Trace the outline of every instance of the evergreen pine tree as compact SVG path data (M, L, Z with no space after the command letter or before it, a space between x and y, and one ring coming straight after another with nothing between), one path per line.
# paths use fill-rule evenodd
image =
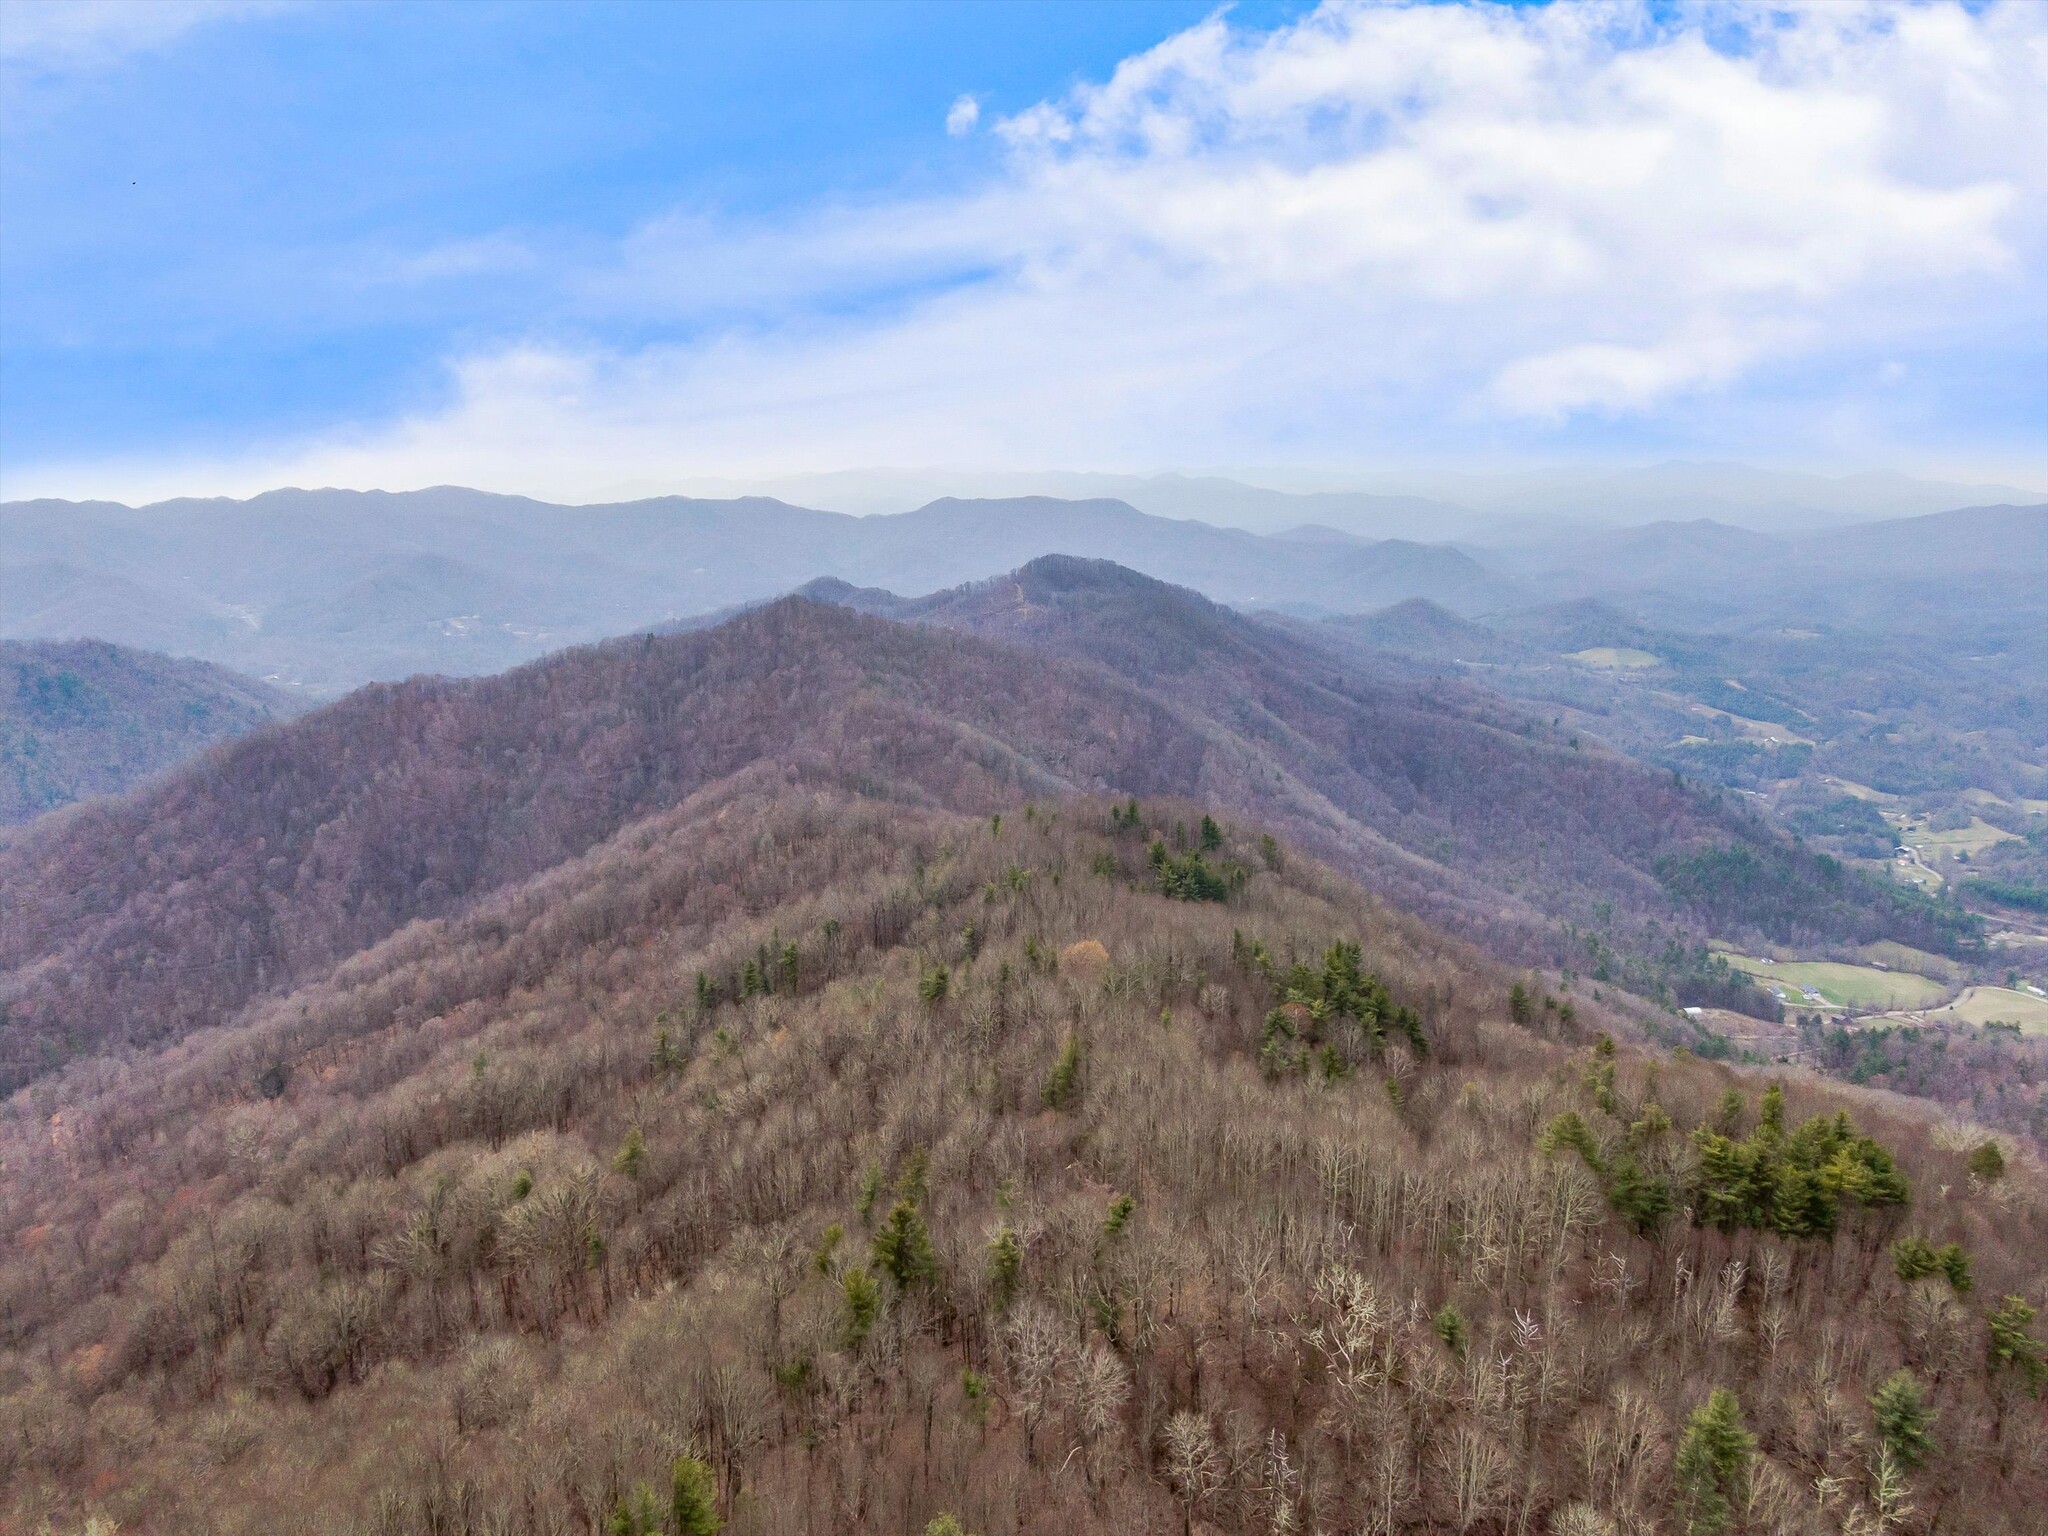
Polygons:
M1987 1361L1994 1374L2010 1369L2018 1373L2027 1391L2037 1397L2048 1382L2048 1359L2041 1341L2032 1337L2028 1331L2036 1310L2018 1295L2006 1295L1999 1307L1987 1317L1988 1330Z
M1463 1359L1468 1343L1468 1331L1463 1317L1452 1304L1446 1303L1432 1318L1433 1327L1441 1340L1457 1358Z
M904 1197L895 1203L883 1225L871 1241L871 1251L875 1264L894 1279L900 1289L928 1279L933 1271L935 1260L927 1226L913 1201Z
M685 1455L675 1461L672 1471L670 1514L671 1527L677 1536L717 1536L724 1524L717 1511L715 1482L711 1468L696 1457Z
M1006 1312L1018 1289L1021 1274L1022 1246L1016 1231L1007 1225L999 1230L989 1244L988 1259L988 1279L995 1311L999 1314Z
M1981 1180L1992 1182L2002 1177L2005 1171L2005 1160L2001 1149L1995 1141L1986 1141L1972 1152L1967 1163L1968 1171Z
M1743 1491L1756 1441L1743 1425L1739 1403L1732 1391L1715 1388L1707 1402L1692 1413L1675 1462L1678 1510L1686 1536L1719 1536L1730 1527L1735 1506Z
M646 1150L644 1136L639 1126L632 1126L629 1131L625 1141L613 1159L614 1170L628 1177L637 1178L645 1164Z
M1874 1421L1881 1443L1903 1470L1909 1471L1921 1463L1933 1448L1928 1432L1935 1414L1927 1407L1924 1389L1910 1371L1902 1369L1892 1374L1874 1393L1871 1400Z
M880 1308L881 1293L872 1273L864 1267L855 1266L847 1269L841 1280L844 1315L842 1319L842 1341L847 1349L856 1349L865 1341L872 1329Z

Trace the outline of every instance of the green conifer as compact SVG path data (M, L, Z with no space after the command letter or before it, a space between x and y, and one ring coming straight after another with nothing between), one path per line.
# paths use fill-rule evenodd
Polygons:
M1738 1399L1726 1389L1715 1389L1706 1403L1692 1413L1676 1458L1677 1508L1686 1536L1719 1536L1730 1528L1736 1506L1744 1491L1756 1441L1744 1426Z
M1871 1400L1873 1418L1881 1443L1903 1470L1910 1471L1924 1460L1933 1447L1928 1431L1935 1416L1927 1406L1925 1390L1909 1370L1900 1369L1876 1389Z

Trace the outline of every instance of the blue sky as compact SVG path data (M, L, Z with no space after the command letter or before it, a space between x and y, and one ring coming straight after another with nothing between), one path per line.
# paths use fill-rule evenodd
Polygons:
M15 0L0 45L0 472L6 494L248 491L282 479L397 485L454 480L577 497L611 485L890 463L1137 470L1236 462L1352 467L1696 456L2048 479L2048 280L2043 277L2043 6L1925 7L1776 22L1736 7L1514 11L1491 7L1103 5L28 4Z

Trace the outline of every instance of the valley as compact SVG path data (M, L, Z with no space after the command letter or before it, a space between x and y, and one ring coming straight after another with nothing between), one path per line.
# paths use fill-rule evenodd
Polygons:
M1776 962L1735 956L1730 964L1760 979L1790 1007L1818 1006L1865 1011L1889 1011L1923 1006L1943 996L1947 989L1938 981L1912 973L1830 962Z

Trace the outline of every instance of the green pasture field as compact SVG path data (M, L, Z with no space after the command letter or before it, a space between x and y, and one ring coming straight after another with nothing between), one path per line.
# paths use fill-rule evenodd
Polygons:
M1917 973L1923 976L1954 983L1966 979L1964 968L1948 958L1887 940L1864 946L1860 956L1866 963L1895 972Z
M1898 797L1878 790L1870 786L1832 776L1822 775L1821 782L1847 796L1881 805L1893 803Z
M2014 834L1992 826L1978 818L1974 818L1968 827L1946 831L1931 831L1924 824L1901 819L1900 834L1901 840L1928 853L1953 853L1963 851L1973 855L2000 842L2017 839Z
M1835 962L1773 962L1732 954L1729 964L1762 980L1776 982L1786 990L1788 1007L1812 1006L1803 994L1807 987L1818 993L1826 1004L1841 1008L1919 1009L1939 1001L1947 989L1939 982L1915 973Z
M1813 739L1797 732L1785 725L1758 720L1709 705L1695 704L1692 711L1710 718L1727 720L1748 740L1784 745L1813 745Z
M1965 990L1951 1005L1928 1014L1933 1021L1949 1017L1975 1025L1997 1022L2016 1024L2027 1034L2048 1035L2048 1001L2028 993L2000 987L1976 986Z

